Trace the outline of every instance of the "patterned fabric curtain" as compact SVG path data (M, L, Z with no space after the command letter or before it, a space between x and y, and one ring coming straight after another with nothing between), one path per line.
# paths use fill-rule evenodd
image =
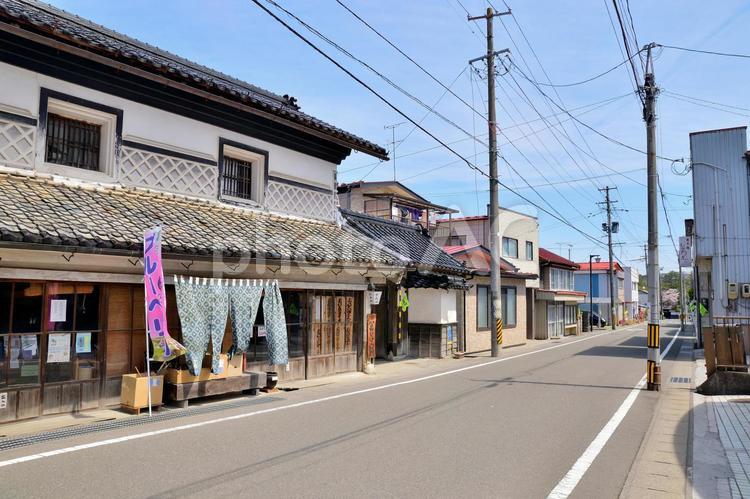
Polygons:
M222 284L220 279L219 284L209 284L207 287L210 305L211 314L209 323L210 327L209 331L212 347L212 361L211 372L214 374L221 374L226 366L221 366L221 351L226 324L229 306L229 293L226 285Z
M232 325L233 343L230 354L246 352L249 348L258 309L263 290L262 286L254 286L240 282L236 285L228 287L230 302L230 310Z
M187 350L186 359L189 371L194 375L199 375L210 337L209 328L209 322L211 307L208 299L207 288L194 283L175 279L175 289L179 315L182 328L182 335L183 343Z
M183 342L188 351L186 357L189 372L196 376L200 374L203 360L210 340L212 347L212 373L219 374L223 371L220 361L221 347L226 326L227 314L231 313L233 340L231 353L248 351L261 296L265 291L264 314L269 353L269 364L284 365L288 364L288 354L287 331L282 298L277 281L265 281L258 285L237 281L229 286L224 280L203 282L199 278L194 282L175 278L175 287L179 314L182 327Z
M265 284L264 289L265 293L263 306L269 353L269 363L275 365L288 365L288 351L287 330L284 312L283 302L277 281L270 281Z

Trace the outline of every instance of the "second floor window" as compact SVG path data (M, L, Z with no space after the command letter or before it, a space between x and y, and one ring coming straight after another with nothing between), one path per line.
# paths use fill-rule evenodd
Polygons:
M466 235L452 235L449 240L448 244L452 246L461 246L466 245Z
M259 205L263 204L266 185L268 178L267 174L268 168L268 152L243 144L220 138L219 143L219 181L220 189L219 198L228 201Z
M47 120L45 161L56 164L96 171L100 170L101 125L49 113Z
M557 290L574 290L574 279L572 271L558 268L550 268L550 289Z
M526 242L526 259L530 261L534 260L534 255L533 242L527 241Z
M222 195L238 198L252 200L253 198L253 170L254 166L252 162L246 161L228 156L224 156L223 165L222 181Z
M502 237L502 255L505 257L514 258L518 258L518 241L517 239Z

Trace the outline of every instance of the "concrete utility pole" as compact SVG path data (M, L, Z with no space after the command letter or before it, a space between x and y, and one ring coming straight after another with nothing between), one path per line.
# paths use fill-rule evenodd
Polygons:
M407 122L400 122L389 125L385 125L383 129L390 129L392 132L392 142L390 143L392 146L392 155L393 177L394 182L397 180L396 175L396 149L397 145L400 141L397 142L395 138L395 129L399 126L404 124Z
M648 202L648 255L647 268L649 303L649 314L647 340L647 388L651 391L660 391L660 295L658 241L658 213L657 200L658 174L656 162L656 121L655 108L656 98L659 90L655 83L651 50L655 44L650 44L646 47L647 51L646 69L643 86L639 89L644 98L643 118L646 123L647 137L647 180Z
M607 185L604 189L598 189L605 192L605 202L607 213L606 231L608 235L608 245L609 267L608 271L609 277L610 305L610 315L611 329L615 331L616 327L617 317L615 305L615 298L616 284L615 280L613 256L611 205L613 202L610 198L610 192L611 188Z
M491 295L492 299L491 314L492 322L495 326L495 338L491 338L491 357L499 357L503 338L503 324L501 294L501 274L500 257L501 247L499 219L499 203L497 157L498 153L495 102L495 55L508 52L507 48L495 53L493 37L493 17L511 14L510 9L506 12L494 12L493 8L488 8L484 16L468 17L469 21L486 19L487 54L471 60L469 64L485 59L487 64L488 100L489 155L490 211L490 241L491 263L490 267L491 281Z

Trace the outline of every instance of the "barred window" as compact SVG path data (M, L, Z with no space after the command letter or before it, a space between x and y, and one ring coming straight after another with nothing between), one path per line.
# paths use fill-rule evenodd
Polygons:
M100 171L101 125L89 123L85 121L68 118L54 114L49 114L47 119L46 140L46 162L95 171Z
M222 179L222 195L244 199L253 199L252 186L252 179L253 163L248 161L241 160L224 155Z

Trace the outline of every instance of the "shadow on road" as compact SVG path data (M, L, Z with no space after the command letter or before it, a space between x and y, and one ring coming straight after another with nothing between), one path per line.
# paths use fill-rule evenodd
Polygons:
M520 385L533 385L548 386L571 387L585 388L606 389L611 389L632 390L633 386L601 385L554 382L534 381L529 381L519 380L512 378L505 378L500 380L478 379L472 379L471 381L487 383L491 383L494 386L519 384Z

